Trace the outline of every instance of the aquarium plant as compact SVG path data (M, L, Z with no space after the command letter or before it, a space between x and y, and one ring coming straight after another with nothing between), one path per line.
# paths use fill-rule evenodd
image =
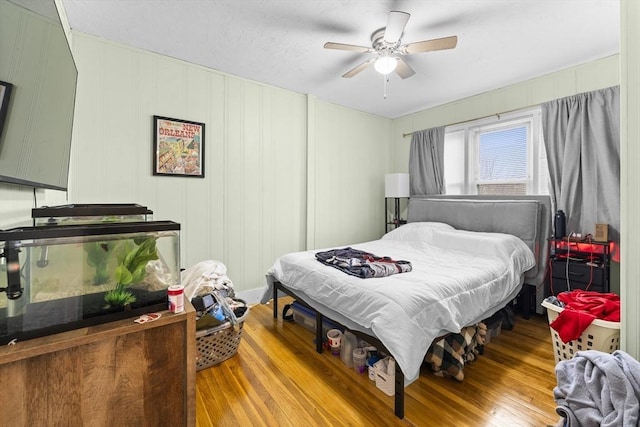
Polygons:
M143 239L125 240L117 249L118 266L115 271L116 287L105 294L105 301L109 307L126 306L136 301L136 297L127 289L130 285L138 283L142 281L146 274L146 266L149 261L157 260L158 256L155 238L141 238Z
M108 262L113 251L111 250L114 243L102 242L88 242L83 245L84 250L87 254L87 261L90 266L95 268L95 272L93 280L94 285L100 285L106 283L111 278L108 269Z

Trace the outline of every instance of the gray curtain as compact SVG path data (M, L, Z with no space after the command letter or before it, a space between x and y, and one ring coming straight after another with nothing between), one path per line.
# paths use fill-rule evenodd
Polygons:
M444 127L439 127L413 132L411 141L409 161L410 197L421 195L438 194L444 194L445 190L444 175Z
M542 124L551 181L551 197L556 210L561 208L567 216L566 233L574 232L583 234L594 233L596 223L609 223L609 240L619 241L620 213L620 105L619 86L581 94L548 102L542 105Z

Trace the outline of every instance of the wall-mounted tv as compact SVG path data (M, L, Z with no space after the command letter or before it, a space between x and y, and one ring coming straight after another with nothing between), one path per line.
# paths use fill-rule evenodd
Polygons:
M11 91L0 135L0 182L42 188L67 190L74 106L77 80L77 71L66 36L54 0L11 0L0 2L0 81L10 85Z

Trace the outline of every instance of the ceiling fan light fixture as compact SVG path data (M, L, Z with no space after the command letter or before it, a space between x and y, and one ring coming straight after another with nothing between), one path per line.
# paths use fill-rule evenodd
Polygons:
M374 62L374 67L377 72L381 74L386 75L394 71L396 67L398 62L398 58L393 57L389 56L381 56Z
M405 79L412 76L415 72L404 59L403 56L433 51L451 49L455 48L457 44L457 36L446 37L409 43L403 43L402 39L410 14L406 12L396 11L390 11L387 26L378 29L371 34L371 47L332 42L325 43L324 48L363 53L371 53L375 55L354 67L342 75L343 78L351 78L373 65L376 71L384 76L385 82L389 80L389 74L395 71L400 78Z

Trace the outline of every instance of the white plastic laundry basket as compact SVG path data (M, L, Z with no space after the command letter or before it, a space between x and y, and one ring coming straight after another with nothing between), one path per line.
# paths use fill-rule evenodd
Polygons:
M568 360L572 358L577 351L590 350L596 350L609 353L619 349L620 333L620 323L607 321L596 319L590 325L577 339L566 343L561 340L557 331L550 327L553 344L555 362L557 363L562 360ZM564 309L544 300L541 305L547 309L548 320L550 325Z

